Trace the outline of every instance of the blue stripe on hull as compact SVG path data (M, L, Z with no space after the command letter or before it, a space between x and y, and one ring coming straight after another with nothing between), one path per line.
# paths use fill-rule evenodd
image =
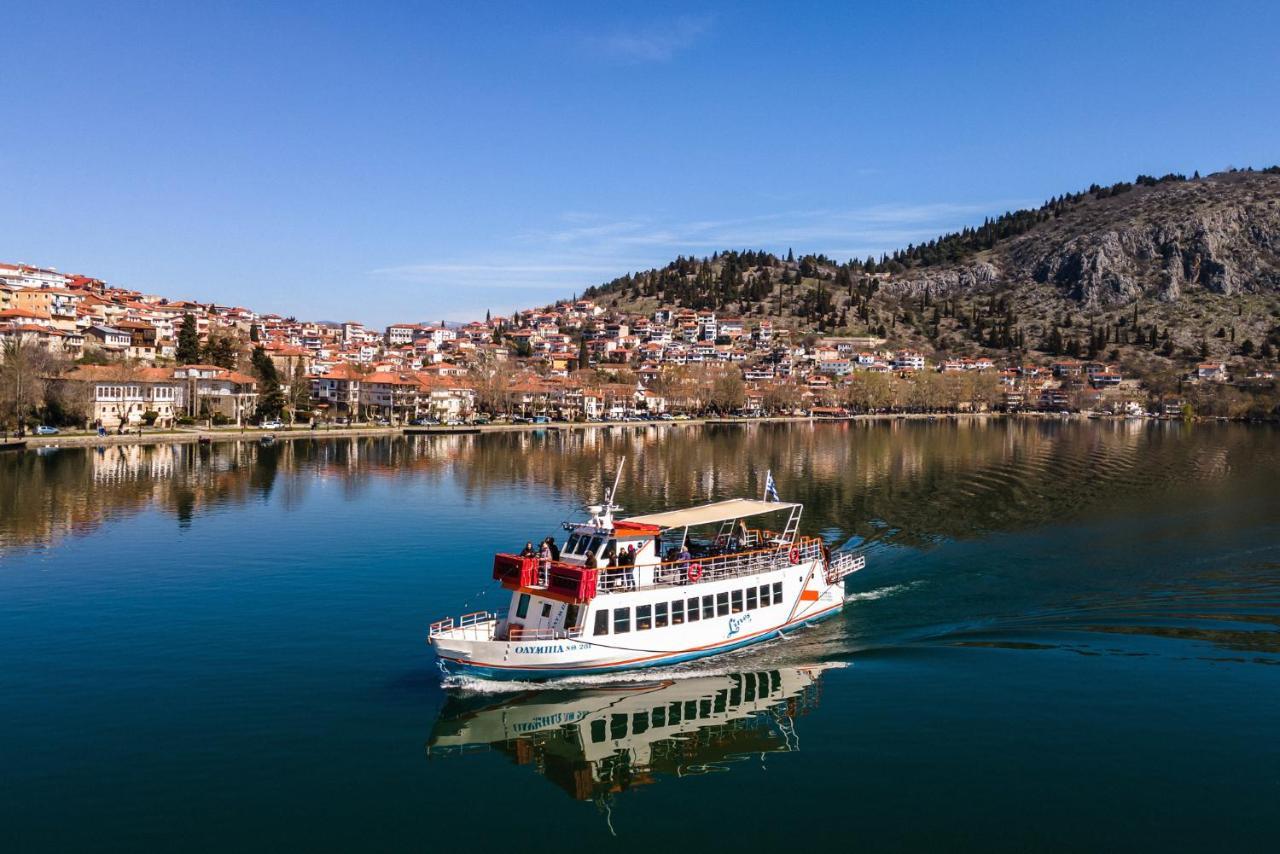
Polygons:
M696 652L678 654L637 664L606 665L565 669L517 668L494 668L451 660L445 661L444 666L450 675L470 676L492 680L517 680L558 678L567 676L604 674L672 665L723 654L777 638L826 619L840 612L842 608L834 607L825 612L773 631L736 643Z

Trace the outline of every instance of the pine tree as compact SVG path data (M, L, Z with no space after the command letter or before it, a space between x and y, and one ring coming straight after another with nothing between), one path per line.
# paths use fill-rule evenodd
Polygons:
M286 404L286 400L280 383L277 369L263 347L259 346L254 348L252 355L253 368L261 384L255 416L258 421L274 418L279 418Z
M176 349L176 358L179 364L193 364L199 362L201 354L198 330L195 318L192 314L186 313L183 318Z

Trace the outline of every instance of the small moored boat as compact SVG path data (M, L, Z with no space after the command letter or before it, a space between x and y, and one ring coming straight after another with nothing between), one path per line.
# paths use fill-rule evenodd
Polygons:
M838 613L845 602L843 578L864 566L865 558L848 552L831 554L819 538L798 536L803 505L772 500L731 499L678 510L616 519L611 490L604 504L591 507L588 521L563 524L568 535L556 560L508 554L495 555L492 577L512 594L507 613L477 612L432 623L428 638L445 672L497 679L538 679L667 665L723 653L768 640ZM751 526L749 521L786 514L781 533Z

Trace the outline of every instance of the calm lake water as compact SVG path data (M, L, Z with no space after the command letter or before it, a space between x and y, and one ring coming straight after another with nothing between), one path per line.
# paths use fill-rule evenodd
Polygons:
M786 843L856 850L1274 850L1280 818L1280 432L1237 425L993 422L651 427L468 436L82 450L0 455L0 847L7 851L278 850L774 850ZM844 616L756 651L657 673L538 686L443 685L424 640L430 620L507 603L487 580L492 554L553 532L599 492L625 456L621 504L634 513L759 492L769 468L784 499L806 502L802 530L866 552L868 567L850 579Z

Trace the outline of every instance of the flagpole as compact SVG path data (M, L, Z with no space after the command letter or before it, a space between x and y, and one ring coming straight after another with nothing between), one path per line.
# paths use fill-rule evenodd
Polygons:
M771 469L767 470L766 478L764 482L762 493L762 501L768 501L768 487L769 481L771 477Z

